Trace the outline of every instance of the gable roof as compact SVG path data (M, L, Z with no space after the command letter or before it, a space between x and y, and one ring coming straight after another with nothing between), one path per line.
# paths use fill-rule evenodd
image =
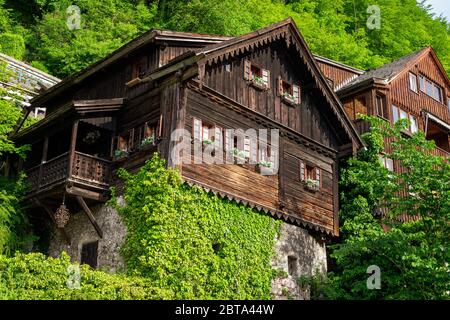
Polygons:
M335 66L344 70L351 72L355 74L360 75L364 74L367 71L360 69L356 68L338 61L315 54L313 54L314 57L317 61L325 63L330 65Z
M158 29L151 29L140 36L127 43L104 58L90 65L84 69L66 78L44 93L38 96L31 101L32 105L37 107L42 105L50 99L75 85L80 83L89 77L113 63L125 57L140 48L153 42L159 42L163 43L167 41L205 45L220 42L231 38L226 36L173 31Z
M264 45L273 41L283 39L286 41L288 47L293 46L299 54L300 58L305 62L307 69L311 74L316 85L322 93L328 104L332 112L341 124L343 129L354 143L356 143L358 148L364 145L352 122L344 110L339 99L330 86L317 63L315 58L309 49L297 26L291 17L256 31L195 50L197 55L205 55L204 60L205 64L217 62ZM199 64L203 63L200 60Z
M368 71L348 83L337 91L340 93L349 91L357 87L373 83L388 84L397 78L401 74L415 64L429 53L431 53L440 70L449 83L449 78L442 65L431 46L421 49L385 65L373 70Z

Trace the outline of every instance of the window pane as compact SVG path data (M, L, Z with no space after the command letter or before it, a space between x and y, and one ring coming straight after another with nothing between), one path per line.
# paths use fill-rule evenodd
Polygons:
M392 105L393 123L394 122L395 124L398 120L398 108L394 105Z
M389 158L387 158L385 159L386 163L385 161L386 164L385 167L390 171L394 171L393 162L393 160Z
M418 128L416 118L414 116L410 116L411 128L411 132L414 133L418 131Z
M425 87L425 80L423 76L419 76L420 88L422 92L426 92Z
M415 74L411 73L409 73L409 79L410 89L415 92L417 92L417 79Z
M400 119L407 119L408 117L407 113L404 111L400 109Z

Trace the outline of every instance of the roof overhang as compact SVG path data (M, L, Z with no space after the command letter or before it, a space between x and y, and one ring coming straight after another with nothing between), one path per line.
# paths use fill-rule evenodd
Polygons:
M425 116L425 133L427 130L429 121L433 121L435 123L444 130L446 130L448 134L449 132L450 134L450 124L449 124L432 114L426 111L423 111L423 112Z
M44 93L31 100L32 107L40 107L54 97L59 95L70 88L82 82L96 73L119 60L128 56L137 50L151 43L180 42L204 46L214 44L231 39L231 37L222 36L170 31L166 30L152 29L113 52L111 54L77 73L65 79L49 89Z
M60 107L57 111L51 113L44 118L33 125L13 135L11 139L18 140L26 138L52 125L57 122L70 116L81 118L86 117L96 117L105 116L105 114L110 114L119 111L124 102L124 98L117 98L113 99L85 100L72 101Z

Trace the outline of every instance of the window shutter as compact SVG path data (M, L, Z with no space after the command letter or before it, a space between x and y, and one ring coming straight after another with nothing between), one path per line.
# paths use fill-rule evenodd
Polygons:
M305 164L301 159L300 162L300 181L305 181L306 179L305 180L306 175L305 171L306 167L305 169Z
M225 135L224 140L225 138L224 147L225 155L226 159L230 159L231 157L230 153L231 149L231 134L230 130L225 129Z
M246 80L250 80L252 79L251 68L251 62L248 60L244 60L244 79Z
M134 149L134 132L135 132L134 128L129 130L129 135L128 146L130 151Z
M205 140L209 139L210 141L210 137L209 128L207 126L203 126L202 129L202 131L201 140Z
M262 77L264 85L268 88L270 88L270 71L265 69L262 69Z
M294 101L296 104L300 104L300 97L301 99L300 94L300 87L297 85L293 85L293 93Z
M153 135L154 134L153 129L153 128L149 126L148 122L146 122L144 126L144 138L146 138Z
M116 149L118 149L118 136L113 136L111 142L111 152L110 156L113 157Z
M201 120L196 118L193 118L193 138L197 140L201 140L201 136L202 124Z
M162 137L163 123L163 116L164 115L160 114L160 119L159 119L157 127L158 127L158 133L157 131L158 137Z
M258 142L255 136L251 140L251 153L250 158L253 163L257 163L258 161Z
M315 179L318 183L320 187L321 184L321 172L320 168L316 168L315 171Z
M273 164L271 165L275 165L275 154L277 154L279 149L275 148L272 150L270 146L267 146L267 154L269 162Z
M385 167L390 171L393 172L394 170L394 163L392 159L388 158L385 159L386 161Z
M118 139L118 149L124 151L128 151L127 147L127 143L125 139L121 136L119 136Z
M250 158L250 138L248 137L244 137L244 153L246 158Z
M283 82L281 76L278 76L278 93L281 97L283 93Z
M222 128L216 126L214 130L215 130L214 135L214 143L215 141L216 146L221 146L222 142Z

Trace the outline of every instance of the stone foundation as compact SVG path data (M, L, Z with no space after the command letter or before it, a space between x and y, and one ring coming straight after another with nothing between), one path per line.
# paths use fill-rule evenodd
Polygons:
M280 271L272 283L272 292L275 299L309 299L310 295L308 288L299 285L297 279L303 275L312 275L315 271L326 272L326 253L325 244L311 235L306 229L282 222L280 233L277 237L275 248L275 256L272 263L273 268ZM72 215L66 229L71 241L71 245L67 245L60 231L54 229L49 249L49 254L55 257L59 256L62 251L66 251L74 262L80 262L83 245L98 240L97 268L113 272L125 269L123 258L120 254L120 249L125 239L126 229L117 211L104 205L91 208L95 218L103 232L103 239L100 238L84 212L79 212Z
M70 246L65 240L62 234L59 230L54 229L52 233L49 249L49 255L55 257L59 256L65 250L74 262L80 262L81 258L81 253L83 245L91 242L98 241L97 268L113 272L123 270L125 266L124 261L120 254L120 249L124 241L126 230L121 218L116 210L105 205L100 205L95 207L90 208L103 233L103 238L101 239L94 228L87 216L83 211L71 215L70 220L65 229L70 239Z
M305 300L310 298L309 288L298 284L298 278L303 275L311 276L317 272L325 273L327 269L326 247L324 242L318 240L314 237L305 229L291 224L283 223L281 226L280 233L276 240L275 251L275 256L272 264L273 268L279 271L278 274L272 282L272 293L276 299L286 299Z

